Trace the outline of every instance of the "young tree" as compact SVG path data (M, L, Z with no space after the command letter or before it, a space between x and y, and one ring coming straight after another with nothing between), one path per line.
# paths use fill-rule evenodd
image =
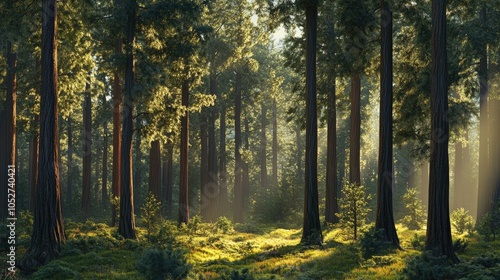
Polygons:
M155 140L151 142L149 166L149 193L155 196L156 201L161 201L161 161L160 140Z
M121 176L121 109L122 101L121 90L120 77L117 65L115 65L113 80L113 147L112 192L113 197L119 197L121 190L121 182L120 184ZM122 52L122 39L118 38L116 44L115 51L115 55L119 56ZM112 207L112 217L111 224L112 226L116 225L116 219L117 215L115 207Z
M182 84L182 106L185 107L185 114L181 118L181 133L180 156L180 171L179 178L180 176L179 191L179 209L178 222L179 224L183 223L187 224L189 221L189 185L188 176L189 172L188 168L189 146L189 110L188 112L189 104L189 83L186 79Z
M342 189L343 196L339 199L339 203L341 211L335 215L338 216L341 227L350 235L352 235L353 240L357 240L359 229L366 224L367 215L372 210L366 206L371 199L371 195L366 195L364 186L360 186L355 183L344 182L344 185Z
M38 179L34 220L33 231L29 248L19 264L23 270L32 271L36 268L47 263L59 255L62 243L66 240L62 215L62 209L60 193L58 160L59 156L57 147L58 139L58 106L57 101L58 97L57 80L57 43L56 39L57 29L57 2L53 0L42 0L42 77L40 113L40 154L38 168Z
M431 140L429 194L428 216L426 238L426 249L432 250L436 253L444 255L454 262L459 262L458 258L453 251L450 222L449 209L449 163L448 154L449 124L447 120L448 106L447 58L446 21L446 0L432 0L432 64L431 103Z
M384 0L381 0L381 55L380 88L381 95L380 106L379 143L379 156L377 186L377 201L376 222L375 226L377 230L382 229L384 233L383 237L385 241L391 242L394 246L399 247L399 239L396 230L394 221L392 197L393 175L393 144L392 89L393 82L392 51L393 44L392 39L392 27L393 23L392 14L388 3Z

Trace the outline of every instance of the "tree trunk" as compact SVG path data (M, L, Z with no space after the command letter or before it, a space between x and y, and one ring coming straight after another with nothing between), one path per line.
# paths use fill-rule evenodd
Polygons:
M134 156L133 161L135 164L133 168L133 179L134 193L139 193L142 185L142 171L143 173L142 164L142 159L143 157L141 147L141 143L142 139L140 133L135 133L134 150L133 154ZM139 131L138 130L141 125L141 121L140 117L135 117L135 130ZM138 201L136 199L134 202L134 208L137 208Z
M118 68L119 67L115 66L114 74L113 93L113 159L112 182L112 193L113 197L119 197L121 191L120 184L121 176L120 172L121 168L121 116L121 103L122 103L120 79ZM118 38L115 50L115 55L122 55L122 40ZM116 226L117 211L116 207L112 207L112 216L111 225Z
M34 128L32 132L33 134L30 141L30 152L29 161L30 159L29 168L29 175L30 197L30 202L29 204L31 213L34 214L36 209L35 205L36 203L36 191L38 176L38 170L39 146L39 115L37 114L34 118Z
M156 140L151 142L150 156L149 165L150 163L149 170L149 192L154 195L157 201L161 201L161 160L160 141Z
M235 95L235 181L234 190L233 213L233 223L243 223L243 198L242 175L242 162L240 150L242 147L241 119L242 96L241 95L241 82L242 78L241 72L237 71L236 74L234 91Z
M339 219L336 215L339 211L338 201L337 193L338 195L337 174L337 165L336 148L337 144L336 133L336 87L335 82L336 80L334 74L330 78L330 86L331 86L328 103L327 137L327 157L326 180L325 212L325 221L329 223L338 223Z
M108 176L108 134L107 121L103 122L104 138L103 156L102 161L102 182L101 193L102 205L106 205L108 202L108 194L107 190Z
M91 137L92 133L91 105L91 97L89 87L91 87L87 83L84 101L84 114L83 119L84 125L83 138L83 168L82 199L82 208L84 215L85 219L89 218L90 212L91 173L91 167L92 141Z
M387 2L382 0L381 5L381 73L380 89L381 93L380 108L379 139L379 158L378 163L377 196L376 229L384 231L384 241L391 242L394 246L399 247L399 241L394 222L392 195L392 188L394 176L393 171L393 119L392 114L393 102L393 98L392 94L393 90L393 61L392 57L393 53L392 26L392 13Z
M200 212L202 217L204 221L208 221L208 199L206 195L207 191L208 183L208 143L206 125L207 113L206 109L203 109L201 114L200 131L200 142L201 146L200 165Z
M278 162L277 164L278 158L278 144L277 129L278 131L277 122L277 106L276 99L273 99L273 110L272 112L273 124L272 155L272 185L275 187L279 186L278 185Z
M306 24L305 28L306 36L306 135L305 168L305 186L303 231L301 243L312 245L321 245L323 240L319 216L317 176L317 116L316 93L316 57L317 35L317 28L318 4L315 2L307 4L306 9Z
M61 245L65 242L64 226L62 214L61 192L59 182L58 151L57 147L58 139L58 111L57 70L57 42L56 38L57 28L56 20L57 14L57 4L55 0L43 0L42 7L42 55L41 99L40 108L40 154L38 166L38 180L33 230L30 245L26 253L19 263L20 268L27 271L33 271L38 267L45 264L54 259L60 254Z
M222 216L227 216L227 212L229 207L228 197L227 180L228 175L226 165L226 117L225 112L226 108L224 103L221 101L220 120L220 138L219 171L219 214Z
M216 115L217 114L216 107L211 107L207 109L209 114L208 135L208 154L207 161L208 165L207 174L207 182L208 184L206 189L205 196L207 196L209 204L208 206L209 220L214 221L218 216L217 198L219 194L218 180L217 173L217 167L215 127ZM216 75L211 73L210 80L210 94L216 97Z
M454 262L459 261L453 250L450 224L449 209L449 163L448 152L449 124L447 120L448 108L448 97L446 35L446 0L432 0L432 66L431 107L431 137L430 168L429 191L429 200L426 242L426 249L435 251L435 253L444 255Z
M67 184L66 201L66 205L72 205L73 195L73 143L72 122L71 117L68 117L67 124L67 138L68 143L67 158Z
M12 45L9 41L7 44L6 58L7 62L7 74L5 78L5 82L7 90L6 102L5 103L3 120L6 128L1 132L7 134L2 137L5 137L6 142L0 148L2 152L0 156L1 163L0 178L0 185L1 193L0 197L1 201L0 214L0 221L2 221L6 218L11 216L8 210L7 203L9 190L15 191L15 184L9 184L9 168L16 165L16 112L17 90L17 76L16 72L17 56L12 49Z
M135 0L132 0L127 12L126 60L124 106L121 151L121 174L120 210L118 232L123 238L136 238L134 209L132 167L132 149L133 127L133 114L134 108L133 91L135 80L134 50L135 38L136 14L137 5Z
M181 117L181 135L180 158L180 169L179 200L179 212L178 221L179 225L183 223L187 224L189 221L189 196L188 173L189 140L189 113L187 109L189 106L189 83L186 79L182 84L182 104L186 109L185 115Z
M350 140L350 149L349 172L349 179L350 183L354 183L361 186L360 171L360 128L361 116L360 112L361 90L361 83L359 74L353 74L351 78L351 89L350 93L351 105L351 112L350 119L351 117Z
M163 178L165 189L165 193L166 211L167 217L171 217L172 215L172 203L173 181L173 144L169 143L167 145L167 153L166 162L164 165L164 174Z
M489 164L490 164L488 146L488 138L489 132L488 125L489 121L488 112L488 90L489 86L488 75L488 64L487 45L483 44L481 50L481 54L479 67L480 97L480 111L479 156L478 200L477 205L477 215L476 220L480 221L483 216L491 210L491 206L492 190L490 178L491 178ZM486 26L487 22L487 12L484 6L480 11L480 21L483 26Z
M267 107L264 100L261 103L261 121L260 150L261 154L260 161L260 177L261 189L264 190L268 187L267 166L267 140L266 136L267 122Z
M245 216L248 212L250 204L250 188L249 167L249 163L246 161L242 161L242 177L243 199L243 216ZM248 120L249 119L245 118L244 125L245 130L244 137L245 150L248 151L249 149L249 125Z

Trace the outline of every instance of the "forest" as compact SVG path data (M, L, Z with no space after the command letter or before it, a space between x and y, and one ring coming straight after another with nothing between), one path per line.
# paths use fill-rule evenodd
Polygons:
M500 0L149 0L1 0L0 9L0 279L411 279L500 279L500 145L500 128L495 123L500 120Z

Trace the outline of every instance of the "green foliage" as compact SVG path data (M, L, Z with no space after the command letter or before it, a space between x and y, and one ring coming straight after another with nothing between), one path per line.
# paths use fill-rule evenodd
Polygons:
M149 193L149 194L144 203L141 207L142 219L145 223L147 227L148 235L149 236L152 234L155 226L158 222L160 217L159 216L159 212L161 208L161 202L157 200L155 195L153 193Z
M93 251L97 251L105 249L109 249L117 247L121 242L110 236L101 236L87 235L83 235L77 237L71 238L63 245L62 252L63 255L68 255L78 253L85 253Z
M161 224L158 229L154 231L150 236L149 234L149 241L157 246L172 246L178 244L177 237L179 233L178 229L175 223L175 222L170 221L166 221Z
M390 242L386 242L382 241L384 238L384 230L382 229L376 230L375 226L371 226L368 231L364 233L360 239L361 251L363 259L368 259L375 255L384 255L389 253L394 250L394 246Z
M255 279L253 275L250 272L248 268L244 268L240 270L242 271L237 270L233 270L230 274L230 275L223 278L221 279L228 280L253 280Z
M421 250L421 251L425 249L425 243L426 237L423 235L419 235L416 233L415 233L409 242L412 248L416 250Z
M245 233L258 234L263 234L264 232L261 228L254 224L246 223L244 224L238 223L234 225L234 229L239 232Z
M119 196L115 196L111 194L109 198L111 206L114 209L117 216L116 218L117 220L119 219L120 205L120 200Z
M71 270L71 264L59 260L55 260L44 266L33 274L31 279L41 279L39 280L46 279L82 279L77 271Z
M453 251L457 253L460 253L465 252L466 249L468 245L468 241L467 240L458 238L454 241L452 247L453 245Z
M462 234L465 232L469 233L467 234L472 234L474 230L475 225L475 221L471 215L469 215L469 211L464 209L465 208L458 208L452 212L450 217L452 226L454 227L457 232L457 233Z
M289 193L283 192L282 188L273 187L273 188L260 191L257 193L254 206L252 210L253 217L258 221L262 223L266 223L273 224L280 222L286 221L291 219L293 212L294 214L295 203L292 197L290 197Z
M403 197L403 201L405 205L406 209L406 213L405 217L400 222L409 229L415 230L419 230L425 222L425 212L423 209L422 202L418 197L418 193L417 189L413 188L409 188Z
M143 274L146 279L184 279L188 274L192 267L187 261L185 254L182 250L174 249L169 247L164 250L156 248L151 248L146 250L136 264L137 270Z
M496 203L496 207L492 213L487 213L483 216L479 222L478 228L477 229L479 234L484 237L485 240L488 241L495 240L497 234L500 229L500 203Z
M216 230L224 234L230 233L234 231L234 228L232 222L227 217L223 216L222 216L218 218L214 224Z
M366 195L364 186L361 186L354 183L350 183L345 180L342 190L343 196L339 199L340 213L335 214L340 219L339 223L345 234L356 241L359 229L365 225L368 214L371 210L367 206L371 199L371 195Z

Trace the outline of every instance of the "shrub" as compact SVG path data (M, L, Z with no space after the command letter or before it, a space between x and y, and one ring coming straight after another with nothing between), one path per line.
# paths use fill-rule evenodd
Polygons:
M426 237L423 235L419 235L415 233L411 239L410 240L410 247L416 250L421 250L421 251L425 249L425 241Z
M453 251L457 253L460 253L465 252L466 249L468 245L468 242L464 239L459 239L461 238L457 239L453 242Z
M66 262L58 260L55 260L46 265L42 267L32 275L32 279L82 279L77 271L72 270L70 264Z
M234 229L239 232L245 233L258 234L263 234L264 232L262 229L257 226L253 224L249 224L245 223L245 224L238 223L234 225Z
M158 246L166 246L164 245L169 244L173 245L177 244L177 240L176 236L178 235L178 229L175 223L176 222L169 221L165 221L160 225L159 229L152 234L149 238L149 241L154 244Z
M136 264L137 270L143 274L146 279L163 279L167 278L172 279L185 279L192 267L187 261L185 254L182 250L171 248L173 247L169 247L164 250L156 248L151 248L146 250Z
M216 230L223 233L224 234L232 232L234 229L232 222L226 217L224 216L222 216L218 218L214 224Z
M496 205L495 209L491 212L484 215L479 222L478 228L477 229L479 234L483 236L486 241L495 240L497 234L500 229L500 201L496 203Z
M117 240L108 236L107 237L103 236L93 236L85 235L69 239L63 246L62 250L63 254L85 253L93 251L99 251L105 249L110 249L114 248L121 243Z
M159 212L161 208L161 202L157 200L155 195L151 193L150 192L147 198L146 198L144 203L141 207L142 219L146 225L147 229L148 237L149 238L153 232L154 228L154 224L155 225L158 223L159 217Z
M403 202L406 208L406 214L400 222L409 229L415 230L419 230L425 222L425 211L423 210L422 201L418 197L419 192L414 188L409 188L403 196Z
M403 270L403 274L409 279L454 279L455 274L453 268L451 264L448 260L446 256L436 256L430 251L426 251L422 254L417 256L412 257L408 260L404 269Z
M340 213L335 213L339 219L340 228L344 229L347 236L352 237L352 239L357 240L358 230L365 225L368 214L371 210L367 205L372 196L366 195L364 186L358 185L355 183L348 183L345 179L344 184L342 189L343 197L339 199Z
M360 240L361 250L362 256L364 259L368 259L375 255L384 255L394 250L393 244L384 240L384 230L382 229L376 230L375 226L371 226L368 231L364 233Z
M255 279L253 275L250 272L248 268L243 268L241 271L241 272L237 270L234 270L230 273L229 278L225 277L222 279L237 280L253 280Z
M469 216L469 211L464 209L465 208L458 208L451 213L451 223L457 232L457 233L462 234L465 232L469 233L467 234L472 234L475 226L475 222L472 216L470 214Z

